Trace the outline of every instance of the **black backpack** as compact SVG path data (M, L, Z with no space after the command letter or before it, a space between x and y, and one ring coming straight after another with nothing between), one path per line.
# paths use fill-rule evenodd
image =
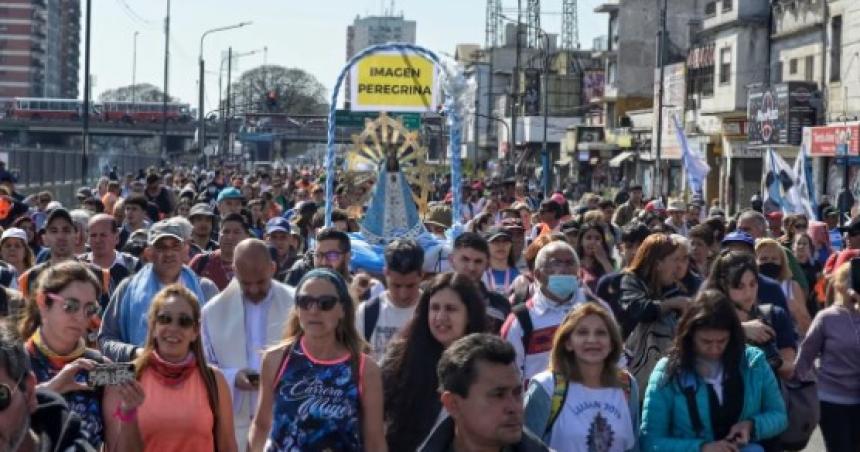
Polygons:
M363 332L365 340L369 342L371 339L372 334L378 321L381 309L381 301L379 296L365 302L364 319L364 325Z

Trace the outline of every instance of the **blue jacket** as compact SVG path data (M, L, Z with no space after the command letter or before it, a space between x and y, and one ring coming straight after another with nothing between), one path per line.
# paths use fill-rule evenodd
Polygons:
M697 436L688 410L686 397L677 378L664 382L667 358L661 358L650 377L645 394L640 439L641 451L699 451L703 444L714 441L706 385L699 377L695 376L696 387L695 400L703 427L701 434ZM745 359L740 365L744 389L744 402L739 421L752 420L754 427L751 442L774 437L780 434L787 426L786 408L776 379L766 360L764 353L754 347L747 346L744 353Z

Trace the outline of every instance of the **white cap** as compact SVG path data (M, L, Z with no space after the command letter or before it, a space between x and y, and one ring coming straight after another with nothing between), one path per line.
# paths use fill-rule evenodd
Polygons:
M0 237L0 244L8 238L16 238L21 239L24 243L28 243L28 238L27 234L23 229L17 228L9 228L4 231Z

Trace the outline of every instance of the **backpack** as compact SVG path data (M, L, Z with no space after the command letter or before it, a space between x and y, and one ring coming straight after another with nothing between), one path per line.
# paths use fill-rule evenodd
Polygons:
M814 381L806 382L796 380L784 381L775 374L785 404L788 421L788 427L778 437L780 444L787 450L804 450L817 426L820 418L820 406L817 391L817 386ZM772 319L773 306L768 304L757 306L767 324L772 325Z
M566 401L569 384L569 380L560 374L553 372L554 389L551 397L550 414L545 430L541 438L546 438L551 431L554 424L561 412L561 410ZM625 400L629 401L631 390L630 374L623 370L619 370L617 376L625 396Z
M378 321L381 309L381 302L379 296L378 296L366 302L365 301L364 320L364 327L363 332L365 340L369 342L371 339L372 334Z
M211 256L209 252L204 252L199 259L193 269L194 272L202 277L202 273L207 266Z
M512 309L512 313L518 321L522 331L522 336L521 340L523 345L523 350L526 351L528 350L534 328L528 309L527 303L522 303L515 305Z

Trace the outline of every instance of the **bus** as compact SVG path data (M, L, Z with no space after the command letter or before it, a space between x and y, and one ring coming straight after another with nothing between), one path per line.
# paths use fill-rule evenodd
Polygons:
M83 105L82 101L74 99L30 98L14 98L9 109L8 117L15 119L42 120L75 120L80 119ZM99 114L95 105L91 104L91 116Z
M107 101L101 103L101 111L103 119L107 121L133 123L141 123L150 122L157 123L161 121L164 114L162 102L140 102L118 101ZM189 105L178 103L167 103L166 108L166 118L168 122L186 122L190 120Z

